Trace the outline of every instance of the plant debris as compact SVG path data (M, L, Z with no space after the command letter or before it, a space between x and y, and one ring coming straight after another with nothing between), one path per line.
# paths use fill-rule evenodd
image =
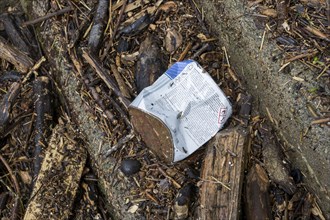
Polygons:
M312 192L304 186L302 174L289 164L285 164L284 180L276 177L273 169L279 169L273 163L285 160L281 143L276 141L270 129L263 129L268 122L262 115L251 115L251 97L230 65L227 52L212 35L203 19L203 14L193 1L146 1L109 0L64 1L42 1L32 0L34 7L26 7L25 18L17 19L23 9L17 6L0 15L0 212L1 218L24 219L36 218L41 219L172 219L197 218L210 213L199 213L201 205L208 204L218 213L224 212L231 207L232 216L255 216L262 212L264 217L270 215L275 219L293 219L298 218L325 219ZM239 153L228 148L224 151L218 147L209 146L196 152L184 161L169 166L150 153L133 129L129 119L128 106L141 90L153 83L171 64L185 59L196 59L213 78L233 103L233 115L225 127L230 130L243 126L249 139L246 143L245 163ZM320 70L317 79L329 80L329 30L327 26L330 20L325 1L286 1L250 1L249 6L267 19L269 29L285 55L284 64L297 60ZM255 195L254 191L262 193L262 202L267 202L267 210L260 210L260 204L252 203L247 206L247 210L240 214L238 200ZM248 170L246 192L240 195L244 178L226 179L234 175L227 160L239 161L248 166L237 168L241 174ZM208 174L225 171L206 168L213 164L209 161L203 161L205 155L226 168L229 174L212 177ZM221 196L231 195L236 201L229 204L220 204L209 190L216 190ZM329 125L329 116L317 116L312 124ZM228 143L241 137L223 137ZM195 193L195 189L201 190L203 194ZM267 151L268 144L272 145L271 150Z

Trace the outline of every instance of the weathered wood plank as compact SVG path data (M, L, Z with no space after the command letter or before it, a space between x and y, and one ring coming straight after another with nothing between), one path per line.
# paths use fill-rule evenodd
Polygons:
M242 185L243 181L245 153L247 148L247 136L244 130L238 126L234 128L225 130L218 133L207 145L206 155L203 164L201 177L203 182L200 191L200 199L201 206L199 214L201 219L205 220L210 219L238 219L240 215L240 206Z

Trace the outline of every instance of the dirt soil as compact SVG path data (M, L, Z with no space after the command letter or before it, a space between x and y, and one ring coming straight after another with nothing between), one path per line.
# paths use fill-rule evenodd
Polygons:
M279 51L268 36L269 30L262 38L263 30L256 28L261 20L252 19L246 6L238 1L215 2L203 1L199 6L193 1L122 1L95 0L77 1L21 0L21 5L16 1L0 1L0 43L6 46L0 49L0 205L0 218L8 219L200 219L202 209L211 210L221 208L218 203L208 207L201 207L201 198L206 187L201 187L207 182L215 185L220 194L232 183L202 177L205 153L213 151L204 146L187 159L175 164L167 164L154 155L135 132L129 119L127 107L141 89L152 82L175 62L186 59L195 59L209 73L233 104L233 114L224 129L242 128L248 138L243 173L245 177L239 180L243 189L237 197L239 206L236 215L243 219L259 216L270 216L274 219L329 219L329 180L325 174L329 171L328 133L329 125L325 119L329 117L328 56L308 51L311 56L317 54L316 72L308 65L290 62L284 68L281 61L286 53ZM251 117L248 99L250 92L254 96L253 113ZM314 119L305 109L307 105L313 104ZM235 158L236 153L231 151L229 156ZM317 51L325 50L322 43ZM320 75L321 81L312 80ZM248 193L258 191L249 198ZM261 176L261 181L254 180Z

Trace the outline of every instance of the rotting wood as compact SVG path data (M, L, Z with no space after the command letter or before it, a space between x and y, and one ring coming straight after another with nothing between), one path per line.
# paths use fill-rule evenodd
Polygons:
M266 171L258 164L254 164L251 168L246 178L245 204L244 206L247 220L268 220L272 219L271 215L272 211L270 203L269 192L269 180Z
M44 76L39 76L34 82L34 86L33 88L35 96L34 99L35 107L34 105L35 111L35 123L34 128L35 126L34 143L34 149L33 156L34 154L33 173L33 183L34 183L38 175L43 158L43 152L46 146L46 140L50 133L50 128L53 121L53 108L52 104L53 104L50 85L50 81L48 77Z
M240 208L241 194L244 172L244 162L246 157L247 141L247 136L245 130L239 127L234 127L236 128L227 129L220 132L207 144L206 155L202 167L201 179L202 183L200 190L200 218L205 220L218 219L238 219L240 215Z
M143 91L141 90L150 85L154 82L166 71L167 67L167 60L165 56L162 52L157 42L157 38L153 35L149 35L141 44L139 51L139 58L136 65L135 77L137 89L138 92Z
M71 214L72 207L76 194L77 190L83 170L87 156L86 152L80 141L78 140L79 138L69 123L65 122L60 119L60 123L55 127L48 147L36 182L24 217L25 220L36 219L68 219Z
M8 44L4 38L0 37L0 58L1 58L11 63L15 66L17 70L23 73L27 73L29 70L33 65L33 60L30 58L25 54L16 48Z
M276 144L276 140L274 135L271 135L272 131L271 127L267 124L263 123L261 128L259 130L261 134L263 139L263 144L262 142L263 149L264 165L269 174L270 178L274 183L278 184L280 188L281 188L290 195L294 194L296 190L296 186L292 178L289 174L289 169L287 165L283 161L284 157L281 157L282 151L279 145Z

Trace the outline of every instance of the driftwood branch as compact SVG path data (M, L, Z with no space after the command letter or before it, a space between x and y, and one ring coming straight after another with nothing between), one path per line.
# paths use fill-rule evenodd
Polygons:
M52 97L50 93L50 83L49 78L45 77L46 76L42 76L37 78L34 82L33 88L35 96L35 129L34 144L35 142L34 151L34 155L33 178L33 183L38 175L42 161L42 153L46 146L46 139L50 132L50 126L53 120L52 111Z
M8 42L6 42L4 38L0 37L0 58L1 58L13 64L17 70L23 73L27 73L29 70L33 65L33 60L27 56L27 55L16 48L8 44Z

